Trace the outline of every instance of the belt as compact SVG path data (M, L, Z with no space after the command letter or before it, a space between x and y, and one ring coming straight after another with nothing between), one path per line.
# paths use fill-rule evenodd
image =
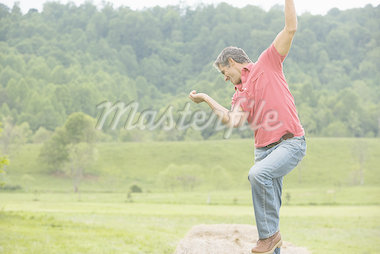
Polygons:
M291 133L288 133L284 135L280 138L281 139L277 141L268 145L263 147L264 148L271 148L279 144L284 140L286 140L294 137L295 136Z

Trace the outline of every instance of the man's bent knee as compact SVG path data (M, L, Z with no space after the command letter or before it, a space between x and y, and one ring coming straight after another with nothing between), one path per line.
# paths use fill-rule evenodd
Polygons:
M270 183L271 181L271 179L269 175L261 168L254 165L250 170L248 174L248 180L250 181L251 185L256 184L263 184Z

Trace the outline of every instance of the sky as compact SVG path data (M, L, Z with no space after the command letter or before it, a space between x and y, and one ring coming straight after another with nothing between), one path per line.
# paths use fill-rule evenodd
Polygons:
M285 0L209 0L136 0L65 0L53 1L64 3L71 2L79 5L87 1L94 3L101 8L103 2L111 2L115 8L122 6L127 6L135 10L139 10L148 7L152 7L158 5L160 6L175 5L179 4L189 6L195 6L200 3L209 4L216 4L222 2L226 2L237 7L243 7L249 4L259 6L266 10L276 4L284 5ZM296 9L299 15L308 12L312 14L319 14L324 15L331 9L335 7L341 10L363 7L369 4L376 6L380 5L380 0L295 0ZM0 2L11 8L15 2L19 2L19 5L23 13L26 13L30 8L34 8L40 11L42 10L43 3L50 0L0 0Z

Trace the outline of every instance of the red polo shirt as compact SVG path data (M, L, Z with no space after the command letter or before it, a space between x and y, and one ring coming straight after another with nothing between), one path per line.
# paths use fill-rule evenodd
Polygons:
M263 147L279 140L285 133L292 133L296 136L304 136L304 130L298 117L293 97L289 89L283 73L282 64L286 56L280 55L273 44L263 52L255 63L251 63L242 69L241 76L242 83L235 86L235 93L232 98L232 108L236 105L240 105L244 111L249 114L248 119L249 125L254 131L256 147Z

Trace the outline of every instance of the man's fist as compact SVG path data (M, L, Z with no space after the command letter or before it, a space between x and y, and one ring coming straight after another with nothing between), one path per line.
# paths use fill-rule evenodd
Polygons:
M189 97L192 101L196 103L200 103L205 101L206 94L202 93L196 93L196 91L194 90L190 92Z

